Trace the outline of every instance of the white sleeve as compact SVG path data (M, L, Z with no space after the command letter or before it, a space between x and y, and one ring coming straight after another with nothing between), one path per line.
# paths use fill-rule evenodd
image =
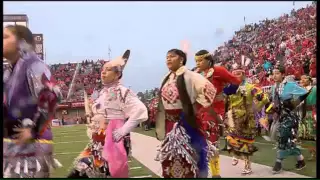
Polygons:
M148 118L148 114L146 106L143 104L133 92L129 90L129 91L124 102L123 112L125 113L126 118L128 118L128 119L125 123L120 129L121 134L124 135L125 135L132 131L138 124L147 120Z

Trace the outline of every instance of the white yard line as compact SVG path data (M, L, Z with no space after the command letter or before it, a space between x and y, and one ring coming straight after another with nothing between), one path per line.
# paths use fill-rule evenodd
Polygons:
M86 134L86 132L82 131L75 131L71 133L69 132L60 132L55 134L55 136L57 136L65 134L78 134L79 133Z
M55 153L55 155L66 155L75 154L79 154L81 152L66 152L64 153Z
M86 131L86 129L82 129L68 130L62 130L64 131L60 130L62 131L55 129L54 131L58 133L66 133L70 132L68 133L72 132L83 131L81 132Z
M52 128L70 128L75 126L77 125L65 125L61 126L52 126Z
M147 175L145 176L134 176L129 178L148 178L153 176L151 175Z
M88 140L86 141L73 141L61 142L53 143L56 144L65 144L76 143L89 142Z
M128 170L131 170L139 169L143 168L139 166L137 167L133 167Z
M82 133L84 134L70 136L57 136L53 137L56 139L60 138L73 137L80 137L87 136L87 134L86 133Z

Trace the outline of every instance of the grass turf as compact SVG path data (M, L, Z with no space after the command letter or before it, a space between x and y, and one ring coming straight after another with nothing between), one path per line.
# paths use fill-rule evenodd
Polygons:
M252 162L269 166L273 166L275 162L276 153L276 149L274 149L275 145L270 142L265 141L262 137L257 137L256 140L255 145L260 149L253 155L252 160ZM316 160L312 161L308 161L306 160L307 167L299 171L298 172L295 168L296 160L294 157L290 157L286 159L285 159L283 163L283 168L284 170L293 172L299 174L312 177L316 177ZM135 132L149 136L154 137L155 137L155 131L154 129L148 130L150 131L145 131L141 128L137 128L136 127ZM306 149L302 149L302 153L306 159L310 156L309 151ZM316 146L316 142L304 142L303 144ZM221 139L220 142L220 146L224 148L225 142L225 140ZM221 152L222 155L231 156L226 152Z
M55 156L62 164L64 167L54 170L51 176L53 178L63 178L67 176L71 169L74 160L85 147L88 142L88 139L86 133L86 126L82 125L73 126L57 127L53 128L55 146L54 144ZM129 177L138 177L145 176L149 178L157 178L158 176L156 175L142 164L134 158L130 158L128 162L129 162L129 167L132 168L129 172Z

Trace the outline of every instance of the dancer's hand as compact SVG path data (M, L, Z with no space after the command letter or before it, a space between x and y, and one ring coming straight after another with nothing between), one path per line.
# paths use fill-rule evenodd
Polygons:
M124 136L121 132L120 129L115 129L117 130L113 131L112 135L113 139L115 142L119 142Z
M106 129L107 125L107 122L105 117L103 117L105 116L101 114L98 114L94 115L91 119L91 121L95 122L99 122L99 128L102 129Z
M100 119L99 122L99 128L102 129L106 129L107 128L107 124L105 119Z
M21 144L25 143L32 138L31 128L15 128L14 131L19 133L13 136L18 139L16 139L17 144Z

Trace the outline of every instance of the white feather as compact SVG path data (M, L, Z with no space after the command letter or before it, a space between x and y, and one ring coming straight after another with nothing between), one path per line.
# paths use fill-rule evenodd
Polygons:
M55 166L61 168L59 167L63 167L63 165L56 159L54 159L54 162Z
M17 162L14 172L17 174L20 174L21 167L21 163L19 162Z
M245 56L243 55L241 55L241 65L243 66L245 63Z
M26 160L24 160L24 173L27 174L28 174L28 161Z
M264 136L266 135L262 136L266 141L272 141L270 137L268 136Z
M252 59L246 58L246 60L244 66L246 67L250 64L251 60Z
M36 172L39 172L41 170L41 166L38 160L36 160Z
M12 170L12 165L10 164L8 164L8 165L4 172L4 177L9 177L10 176L11 168Z

